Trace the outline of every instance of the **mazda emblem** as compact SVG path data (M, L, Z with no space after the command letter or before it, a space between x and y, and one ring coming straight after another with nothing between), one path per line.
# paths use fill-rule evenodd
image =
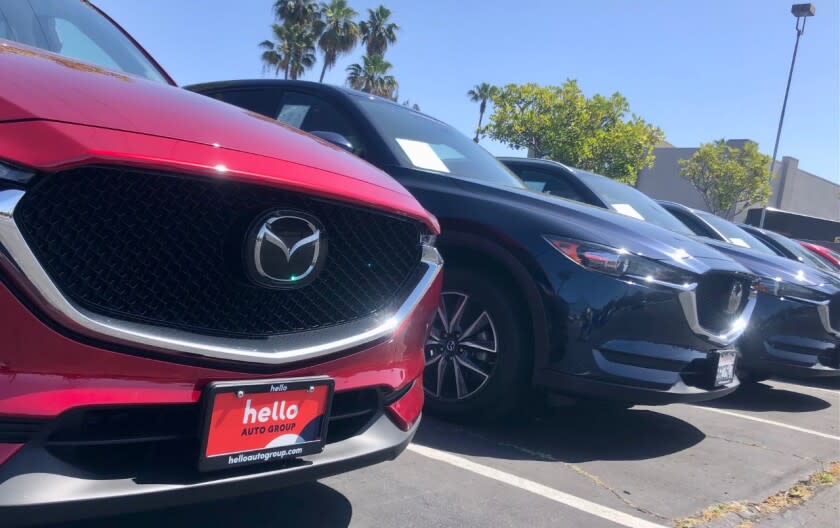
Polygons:
M304 213L295 211L274 211L260 217L251 229L246 247L246 261L249 274L253 281L262 286L285 289L302 287L315 279L325 259L326 242L323 229L317 219Z
M726 308L725 310L727 314L734 315L738 311L743 299L744 288L742 283L736 280L733 284L730 290Z

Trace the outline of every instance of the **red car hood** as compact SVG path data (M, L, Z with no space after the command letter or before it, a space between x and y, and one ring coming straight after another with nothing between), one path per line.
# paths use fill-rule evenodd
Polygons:
M408 209L421 209L412 196L398 183L385 173L351 154L318 139L272 120L182 89L104 69L54 54L0 39L0 69L3 73L3 87L0 93L0 122L40 120L87 126L171 139L270 158L334 174L403 195L410 204Z

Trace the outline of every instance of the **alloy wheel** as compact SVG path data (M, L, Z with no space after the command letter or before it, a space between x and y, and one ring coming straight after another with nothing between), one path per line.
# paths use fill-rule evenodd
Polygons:
M425 348L425 361L424 382L426 395L437 400L462 400L475 394L483 388L493 374L498 354L498 339L493 320L488 312L475 300L465 293L454 291L442 292L436 315Z

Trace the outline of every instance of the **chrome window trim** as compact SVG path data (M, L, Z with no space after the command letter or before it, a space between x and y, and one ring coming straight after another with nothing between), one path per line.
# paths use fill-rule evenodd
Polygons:
M40 306L59 323L81 334L115 343L133 345L162 352L179 353L216 359L273 365L281 365L329 355L390 337L417 307L441 271L443 262L437 250L429 245L423 245L421 261L426 267L417 285L395 312L387 317L376 315L341 325L312 331L251 339L212 337L181 330L125 321L97 314L80 307L64 296L40 264L23 237L14 219L14 209L26 193L22 189L0 190L0 264L27 293L33 296Z
M826 332L836 338L840 339L840 329L836 329L832 327L830 319L830 310L831 308L830 301L824 301L826 302L817 303L817 309L820 320Z
M747 302L739 315L731 324L729 330L722 333L709 330L702 326L700 322L697 308L696 283L692 288L679 292L678 297L687 322L692 331L714 343L721 345L731 345L741 337L747 328L756 304L757 292L755 288L751 287Z

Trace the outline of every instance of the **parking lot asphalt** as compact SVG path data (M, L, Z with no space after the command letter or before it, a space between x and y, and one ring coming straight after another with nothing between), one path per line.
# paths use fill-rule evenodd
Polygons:
M363 526L440 527L483 526L536 526L630 527L678 526L682 528L840 526L840 483L832 485L825 476L803 494L797 485L840 460L840 379L807 381L773 380L741 389L727 398L700 405L674 405L663 407L635 407L627 411L562 408L517 420L477 426L448 423L426 416L413 445L398 460L315 483L267 494L75 523L73 527L200 527ZM791 504L767 498L794 497Z

